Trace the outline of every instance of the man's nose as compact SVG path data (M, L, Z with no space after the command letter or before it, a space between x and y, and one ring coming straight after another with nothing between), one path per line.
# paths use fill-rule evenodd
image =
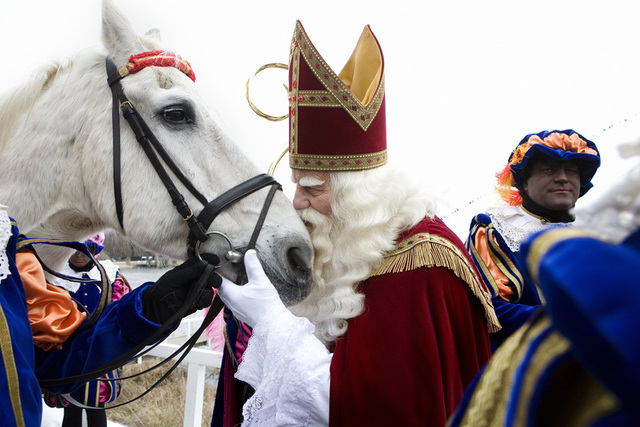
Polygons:
M567 174L564 168L563 167L559 167L556 171L554 175L554 180L560 182L568 182L568 179Z
M300 188L296 188L296 190L294 194L293 201L292 201L294 209L299 210L309 208L310 204L309 200L303 195L301 190Z

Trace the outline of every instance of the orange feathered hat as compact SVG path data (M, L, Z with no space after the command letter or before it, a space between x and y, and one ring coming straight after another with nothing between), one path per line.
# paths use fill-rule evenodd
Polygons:
M365 27L350 58L340 73L336 74L328 65L312 44L301 23L297 20L291 44L289 60L289 160L291 169L330 171L353 171L369 169L385 165L387 159L384 71L384 62L381 49L369 26Z
M496 174L498 182L496 189L501 198L508 204L516 206L522 204L522 198L517 188L522 184L521 174L532 157L538 153L559 161L573 161L577 163L580 171L581 183L579 197L583 196L593 185L591 181L600 165L600 154L595 144L583 136L571 129L564 130L542 131L538 133L526 135L518 144L509 157L507 164L502 170Z

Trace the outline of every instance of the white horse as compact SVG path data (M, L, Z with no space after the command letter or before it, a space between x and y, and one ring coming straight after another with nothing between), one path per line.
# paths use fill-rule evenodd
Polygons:
M112 132L112 97L105 68L105 58L109 54L118 68L125 66L133 54L164 49L154 36L137 36L127 18L108 0L103 0L102 38L106 50L84 51L62 64L53 64L41 69L33 80L0 97L0 203L7 205L10 216L16 219L22 233L30 237L59 238L81 241L100 230L112 228L142 247L178 259L186 259L189 228L176 211L168 194L125 120L120 119L123 226L119 225L115 203ZM121 80L125 93L181 171L208 201L258 173L257 168L221 130L199 98L193 80L173 66L150 66ZM286 197L278 190L270 207L256 245L256 249L268 274L278 289L285 303L295 303L306 295L311 282L310 266L313 252L307 231ZM265 187L225 209L209 228L229 236L234 247L246 247L258 219L268 191ZM70 256L67 250L42 248L41 255L47 264L55 269ZM201 251L223 255L229 246L225 240L214 236L202 244ZM181 194L196 215L204 206L169 172ZM219 269L222 274L235 281L240 272L241 266L228 264Z

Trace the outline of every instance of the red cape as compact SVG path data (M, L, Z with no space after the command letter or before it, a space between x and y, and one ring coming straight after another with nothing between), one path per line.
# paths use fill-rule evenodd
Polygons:
M475 269L461 241L442 221L426 219L402 235L399 241L406 242L417 235L431 237L439 244L419 243L421 250L436 252L435 259L445 254L447 267L404 267L403 271L376 275L362 283L360 290L365 296L365 309L363 314L349 321L347 333L336 342L331 368L330 426L417 425L443 426L458 404L465 388L490 356L490 345L483 306L471 289L471 285L460 278L460 270Z

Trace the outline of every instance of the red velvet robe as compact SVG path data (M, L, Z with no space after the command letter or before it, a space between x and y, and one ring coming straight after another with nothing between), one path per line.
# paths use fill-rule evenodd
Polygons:
M373 276L361 284L360 291L365 294L365 310L363 314L349 321L347 333L337 341L331 365L330 426L380 426L384 425L413 426L443 426L456 408L466 387L490 356L490 346L485 314L492 311L477 293L486 292L467 274L476 270L461 241L441 220L425 220L399 237L400 247L405 250L386 259L399 261L385 271L394 271Z

